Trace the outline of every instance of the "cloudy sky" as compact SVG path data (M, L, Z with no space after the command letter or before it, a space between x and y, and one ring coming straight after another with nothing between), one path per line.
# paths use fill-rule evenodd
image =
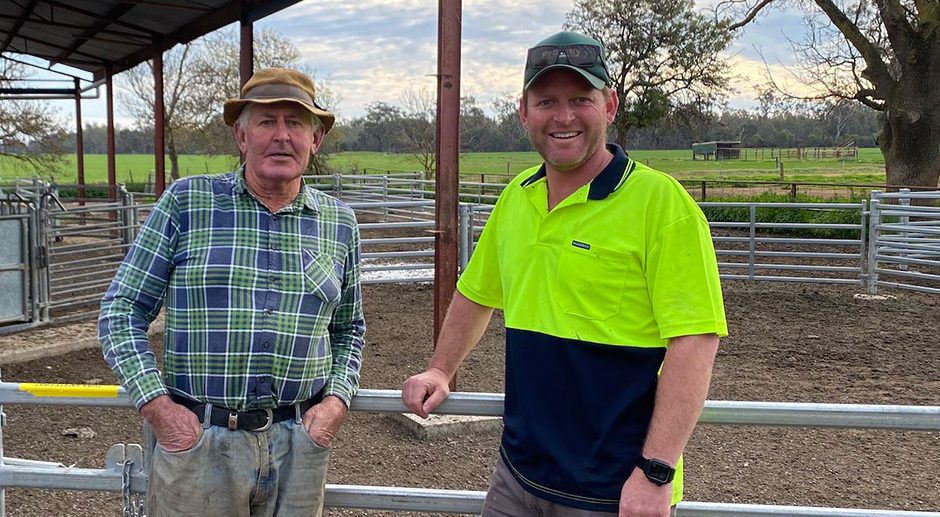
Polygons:
M361 0L353 2L334 0L305 0L257 23L255 28L271 28L291 38L300 51L304 61L340 95L340 101L333 108L343 120L361 116L368 104L378 101L398 104L405 89L435 89L437 21L437 0ZM521 71L526 48L561 28L566 12L572 9L574 0L463 0L461 94L475 96L480 106L487 106L493 98L507 93L517 95L521 86ZM770 21L765 19L746 27L734 45L731 61L737 91L730 100L731 106L748 107L754 106L755 85L765 77L761 53L775 69L792 62L792 54L783 33L798 34L802 21L799 14L778 14ZM90 122L104 122L104 101L83 101L83 117ZM74 117L74 103L62 102L62 116ZM119 125L129 125L129 120L115 101Z

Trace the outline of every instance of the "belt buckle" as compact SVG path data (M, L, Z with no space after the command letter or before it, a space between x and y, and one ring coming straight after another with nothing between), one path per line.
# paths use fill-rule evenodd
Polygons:
M266 422L261 427L250 430L256 432L262 432L270 429L273 423L273 411L270 409L262 409L265 413L266 418Z

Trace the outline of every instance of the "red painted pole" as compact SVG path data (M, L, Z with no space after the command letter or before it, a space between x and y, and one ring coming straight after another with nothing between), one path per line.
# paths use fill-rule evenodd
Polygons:
M239 62L239 72L240 76L239 89L250 79L253 74L253 24L246 16L247 13L243 11L240 21L240 39ZM245 155L240 152L240 161L245 162ZM240 96L240 92L236 92L236 97Z
M165 188L165 117L164 96L163 92L164 86L163 61L162 57L163 51L159 46L155 46L153 60L154 88L154 142L155 172L154 177L156 198L160 198Z
M448 305L454 293L457 279L458 245L459 132L461 21L462 9L461 0L439 0L439 13L437 94L435 204L436 229L435 236L434 330L434 342L436 346ZM451 381L451 388L455 390L456 376Z
M80 80L76 78L74 79L75 91L76 115L76 152L77 174L79 205L84 206L85 194L84 158L83 145L83 131L81 105Z
M253 74L253 23L243 14L240 21L240 45L239 64L240 80L239 87L243 86Z
M106 131L107 147L107 158L109 194L108 195L110 200L116 199L116 165L115 156L116 150L115 143L114 120L113 91L113 79L112 70L109 66L106 71L106 105L107 127Z

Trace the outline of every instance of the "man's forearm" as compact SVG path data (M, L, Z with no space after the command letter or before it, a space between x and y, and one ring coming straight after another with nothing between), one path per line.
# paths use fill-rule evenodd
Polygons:
M675 465L694 429L706 398L710 382L714 360L718 347L719 338L713 334L685 336L672 339L667 350L657 388L654 411L643 450L644 456L663 460Z
M429 364L429 368L435 368L442 371L449 378L453 377L459 365L482 336L492 316L493 308L484 306L476 303L463 296L459 291L455 291L447 312L435 350Z

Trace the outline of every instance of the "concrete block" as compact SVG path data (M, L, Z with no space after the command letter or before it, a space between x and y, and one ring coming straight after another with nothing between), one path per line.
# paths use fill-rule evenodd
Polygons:
M451 415L430 415L428 419L423 419L411 413L396 414L388 416L394 421L403 426L418 438L429 439L483 432L498 431L502 430L502 419L498 417Z

